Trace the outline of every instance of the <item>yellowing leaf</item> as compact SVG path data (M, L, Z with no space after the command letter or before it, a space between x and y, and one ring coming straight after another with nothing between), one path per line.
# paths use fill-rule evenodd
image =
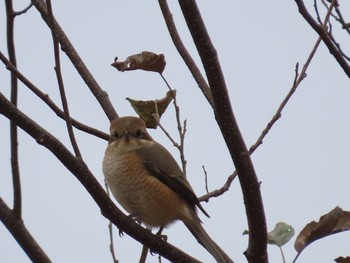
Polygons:
M126 98L139 116L139 117L145 121L147 128L156 128L158 123L156 119L154 118L154 114L158 114L158 118L160 119L162 115L165 111L170 103L176 95L176 90L172 90L167 92L165 97L161 99L151 100L145 101L139 100L135 100L130 98Z
M126 61L118 61L118 59L116 56L114 63L110 64L114 67L121 72L126 71L141 69L141 70L150 71L161 73L163 72L166 64L164 55L160 54L158 55L152 52L146 51L141 52L141 53L129 56L124 60Z

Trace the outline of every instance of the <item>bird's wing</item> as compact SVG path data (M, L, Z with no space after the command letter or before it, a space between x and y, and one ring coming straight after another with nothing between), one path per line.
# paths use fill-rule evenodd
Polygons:
M143 162L145 167L151 175L155 177L163 183L173 190L189 204L193 207L197 206L205 215L209 217L208 213L204 209L201 205L197 197L189 183L186 179L183 173L175 160L171 154L161 145L155 142L148 147L144 147L137 150L136 153Z

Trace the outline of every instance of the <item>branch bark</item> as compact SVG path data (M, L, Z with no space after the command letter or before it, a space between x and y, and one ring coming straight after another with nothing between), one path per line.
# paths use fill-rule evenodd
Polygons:
M325 26L323 24L319 24L311 15L308 11L303 1L304 0L295 0L299 10L299 12L309 24L316 32L321 38L329 50L331 54L332 54L344 71L347 76L350 77L350 67L346 60L333 42L328 33ZM330 7L330 11L334 4L335 0L333 0L331 5Z
M260 185L256 176L252 162L247 148L241 134L232 109L226 85L216 51L212 43L203 21L196 3L194 0L180 0L179 3L188 27L199 54L205 70L214 101L214 113L238 173L239 180L241 185L247 215L249 231L249 242L247 250L245 254L249 262L253 262L260 263L268 261L267 252L267 233L266 222L262 199L260 191Z
M60 26L56 20L54 20L55 33L63 51L65 52L78 72L100 104L107 116L110 121L119 117L110 101L107 92L103 91L86 66L69 40ZM44 0L32 0L32 2L39 12L51 30L52 30L46 5Z
M108 219L122 231L126 233L139 242L146 245L151 249L173 262L200 262L182 251L163 240L137 224L131 219L122 213L115 205L95 178L87 166L81 159L76 157L57 139L23 113L16 107L0 92L0 113L16 123L16 125L22 129L37 141L37 143L45 147L54 154L59 161L78 179L100 208L102 215Z
M11 156L11 162L12 176L14 196L13 211L17 218L21 218L22 212L22 200L21 185L19 164L18 153L18 135L17 128L16 124L12 121L10 121L10 134ZM12 0L5 0L6 7L7 19L7 43L9 58L12 64L16 66L16 56L14 40L14 23L16 15L13 6ZM17 107L18 93L18 83L17 79L15 75L11 73L11 102Z
M27 255L33 262L49 263L52 262L36 241L27 229L24 224L21 218L18 218L13 210L10 209L3 200L4 199L0 198L0 219L22 248Z
M184 45L178 32L168 5L167 0L158 0L167 28L174 44L184 61L198 85L204 95L211 106L214 107L213 99L211 93L211 91L207 83L196 64Z
M0 59L4 64L9 71L13 74L26 86L46 104L47 104L52 111L59 117L62 119L66 118L64 112L52 101L48 95L44 93L24 76L4 55L0 50ZM82 131L100 138L109 141L109 134L103 132L92 127L86 125L72 118L71 120L74 127Z

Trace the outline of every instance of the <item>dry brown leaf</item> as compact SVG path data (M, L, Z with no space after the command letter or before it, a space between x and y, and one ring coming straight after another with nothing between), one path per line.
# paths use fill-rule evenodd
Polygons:
M350 263L350 258L348 255L345 259L345 257L339 257L335 259L335 262L340 263Z
M336 207L336 208L321 217L320 218L319 222L313 221L306 225L302 231L301 231L296 239L294 246L297 252L301 252L304 248L316 240L320 239L327 236L343 231L350 230L350 212L346 211L343 211L340 207Z
M114 63L110 64L118 70L122 72L124 71L137 70L139 69L147 71L151 71L161 73L163 72L166 64L164 55L163 54L159 54L159 55L152 52L147 51L143 51L143 52L129 56L124 60L126 61L118 61L118 59L116 56Z
M167 92L165 97L161 99L152 100L146 101L138 100L134 100L130 98L126 98L131 104L135 111L139 116L139 117L145 121L147 128L156 128L159 120L158 121L154 118L154 114L158 114L158 118L160 119L162 115L165 111L170 103L176 95L176 90L172 90Z

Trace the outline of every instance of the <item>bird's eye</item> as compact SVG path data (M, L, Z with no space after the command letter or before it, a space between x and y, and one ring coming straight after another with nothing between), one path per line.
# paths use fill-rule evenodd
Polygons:
M117 131L115 131L113 135L116 139L120 136L119 135Z
M137 130L136 133L136 137L141 138L143 134L141 130Z

